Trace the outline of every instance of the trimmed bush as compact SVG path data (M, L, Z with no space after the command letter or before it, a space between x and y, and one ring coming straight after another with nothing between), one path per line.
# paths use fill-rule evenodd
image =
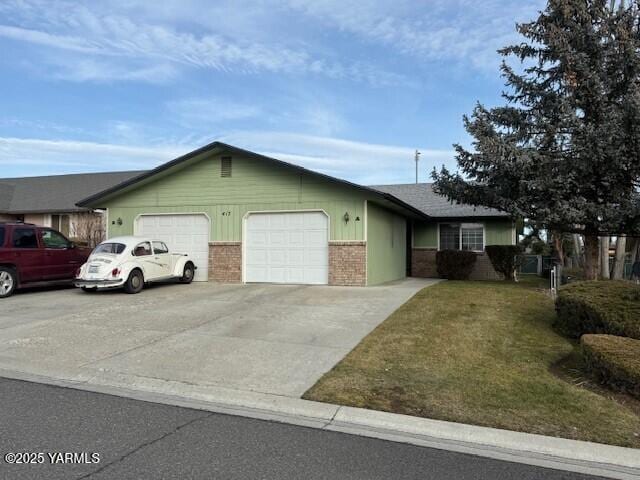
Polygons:
M623 391L640 398L640 340L610 335L582 335L581 341L582 354L587 370L602 382L617 390Z
M640 286L624 281L588 281L571 283L559 289L556 304L557 319L553 325L562 333L573 338L578 338L584 334L596 334L600 333L631 337L640 340Z
M505 280L515 281L515 272L521 261L519 255L523 253L523 248L518 245L490 245L485 247L485 250L492 264L495 271L503 275Z
M452 280L467 280L471 274L476 260L476 254L468 251L450 250L437 251L436 257L437 271L440 277Z

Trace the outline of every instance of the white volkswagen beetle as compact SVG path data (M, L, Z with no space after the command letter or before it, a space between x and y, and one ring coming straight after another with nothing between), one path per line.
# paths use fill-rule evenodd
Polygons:
M141 291L146 283L176 279L182 283L191 283L194 277L196 266L187 254L171 253L164 242L141 237L128 236L113 238L103 242L96 247L77 273L74 286L81 288L85 291L94 291L100 289L123 287L127 293L137 293Z

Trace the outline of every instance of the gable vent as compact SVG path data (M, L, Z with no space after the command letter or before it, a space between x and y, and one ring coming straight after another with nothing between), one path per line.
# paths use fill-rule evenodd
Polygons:
M232 175L232 158L230 157L221 157L221 169L220 176L223 177L231 177Z

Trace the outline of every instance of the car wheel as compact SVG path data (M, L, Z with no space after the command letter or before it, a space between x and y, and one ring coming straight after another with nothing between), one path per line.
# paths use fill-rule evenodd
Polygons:
M195 268L193 264L194 263L188 262L185 266L184 268L182 277L178 280L182 283L186 284L190 284L193 280L195 273Z
M97 292L97 287L81 287L81 290L84 292L89 293L93 293Z
M124 289L126 293L133 294L137 294L143 289L144 285L144 279L141 270L133 270L130 274L125 284L124 285Z
M10 268L6 267L0 267L0 298L5 298L11 296L14 292L17 286L17 276L14 270Z

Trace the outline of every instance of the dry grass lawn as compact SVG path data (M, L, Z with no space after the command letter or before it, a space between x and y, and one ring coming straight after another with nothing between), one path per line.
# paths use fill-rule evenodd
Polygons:
M307 399L437 419L640 448L640 415L611 396L604 395L563 380L551 372L555 364L572 353L576 346L550 328L555 315L553 301L530 280L515 284L503 282L459 282L449 281L424 289L392 315L367 337L341 362L303 396Z

